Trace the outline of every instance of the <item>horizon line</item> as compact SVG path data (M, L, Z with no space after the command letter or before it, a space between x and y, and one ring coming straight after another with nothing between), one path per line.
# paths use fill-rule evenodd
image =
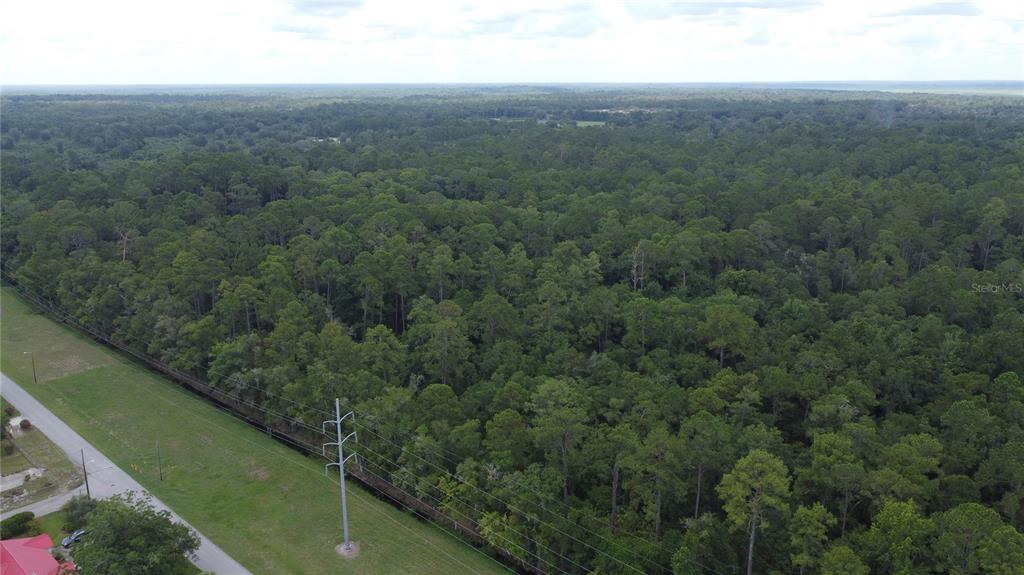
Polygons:
M351 82L188 82L142 83L106 82L92 83L0 83L0 90L7 88L48 87L104 87L223 86L379 86L383 85L398 86L513 86L517 85L538 86L556 85L561 86L584 85L662 85L666 86L679 85L723 85L746 84L849 84L853 83L876 84L926 84L945 83L968 84L997 83L1024 85L1024 79L971 79L893 80L869 79L846 79L842 80L746 80L704 81L570 81L434 81L412 82L383 81Z

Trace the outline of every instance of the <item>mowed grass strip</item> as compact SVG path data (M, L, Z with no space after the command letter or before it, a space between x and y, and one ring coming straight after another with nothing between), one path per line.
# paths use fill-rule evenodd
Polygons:
M338 483L323 474L322 462L297 453L152 372L130 362L28 308L11 290L3 289L0 368L153 493L254 573L355 573L364 574L503 573L509 570L460 540L379 500L349 482L349 519L353 539L360 544L359 556L349 561L338 556L333 548L341 541ZM40 345L35 355L56 366L60 358L51 358L51 348L89 360L95 367L33 385L22 366L22 352L34 343ZM156 454L158 440L165 481L159 481Z
M56 324L44 316L37 313L16 296L16 291L3 287L0 296L0 328L2 335L0 354L4 374L21 384L33 383L33 360L35 364L35 377L40 383L54 380L78 372L113 363L116 358L101 346L95 345L88 339L75 333L65 331L63 337L54 337Z

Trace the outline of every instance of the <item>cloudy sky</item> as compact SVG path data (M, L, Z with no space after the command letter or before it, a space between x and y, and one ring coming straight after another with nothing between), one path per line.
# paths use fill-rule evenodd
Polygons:
M341 83L414 82L695 82L878 80L1024 80L1024 3L1019 0L722 0L517 0L513 1L383 0L13 0L5 2L0 30L0 84Z

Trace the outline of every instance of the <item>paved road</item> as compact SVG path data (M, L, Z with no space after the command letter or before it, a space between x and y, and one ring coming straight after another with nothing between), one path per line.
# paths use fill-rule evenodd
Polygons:
M8 510L4 510L0 516L0 520L5 519L11 516L22 512L29 511L33 512L37 516L42 516L57 511L62 508L66 502L78 494L85 494L84 486L67 492L56 495L44 500L33 503L19 508Z
M84 450L92 497L105 498L126 491L146 492L143 487L90 444L6 375L0 374L3 396L52 441L66 453L72 462L81 462L80 449ZM222 575L252 575L248 571L207 538L197 531L201 542L195 563L200 569ZM3 516L22 510L31 510L37 513L57 510L72 494L64 494L17 510L12 510ZM152 503L156 508L170 511L174 520L189 525L158 499L153 498Z

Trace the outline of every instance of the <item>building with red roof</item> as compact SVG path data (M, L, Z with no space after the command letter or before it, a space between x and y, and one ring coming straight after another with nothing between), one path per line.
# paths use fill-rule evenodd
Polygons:
M42 534L34 537L5 540L0 540L0 571L5 575L55 575L59 572L60 566L49 551L54 545L49 535Z

